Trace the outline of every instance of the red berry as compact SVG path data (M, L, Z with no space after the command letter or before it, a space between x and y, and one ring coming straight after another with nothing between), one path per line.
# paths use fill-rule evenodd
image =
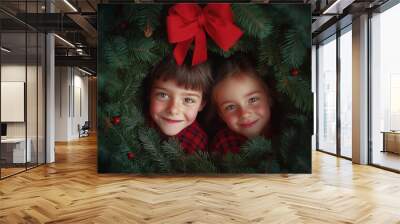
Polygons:
M128 21L122 21L120 24L120 28L124 30L128 28L129 24Z
M119 125L121 121L121 117L119 116L114 116L113 115L112 120L113 125Z
M128 152L127 155L128 159L131 160L135 157L135 154L132 152Z
M299 70L295 68L292 68L291 71L290 70L292 76L297 76L299 74Z

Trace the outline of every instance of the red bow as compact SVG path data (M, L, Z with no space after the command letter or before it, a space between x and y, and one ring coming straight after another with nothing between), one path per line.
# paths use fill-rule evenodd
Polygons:
M241 36L243 33L233 22L233 14L229 4L217 3L209 4L202 9L198 4L177 4L169 9L169 14L167 17L167 24L168 38L170 43L177 43L173 53L178 65L182 64L193 39L195 40L194 53L192 61L192 65L199 64L207 60L207 47L205 30L217 45L225 51L229 50Z

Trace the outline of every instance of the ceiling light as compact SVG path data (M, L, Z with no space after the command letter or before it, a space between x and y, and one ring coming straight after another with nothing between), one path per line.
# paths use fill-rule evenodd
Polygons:
M75 45L74 45L65 39L60 36L56 34L53 35L65 43L73 48L75 48Z
M69 2L67 1L69 0L64 0L64 1L73 11L78 12L78 10Z
M78 71L79 70L84 73L90 76L92 76L92 74L87 71L82 69L78 67Z
M12 51L4 47L1 47L1 51L3 51L7 53L10 53Z
M344 12L342 11L356 0L337 0L331 4L328 8L324 10L322 14L340 14Z

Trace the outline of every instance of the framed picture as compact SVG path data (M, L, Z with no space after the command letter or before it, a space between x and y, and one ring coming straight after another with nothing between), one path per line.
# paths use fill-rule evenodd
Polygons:
M107 4L99 6L98 19L98 169L100 173L116 173L123 172L144 174L217 173L311 173L311 136L313 132L313 97L311 89L311 10L309 5L299 4L210 3L198 4L179 3L175 4Z

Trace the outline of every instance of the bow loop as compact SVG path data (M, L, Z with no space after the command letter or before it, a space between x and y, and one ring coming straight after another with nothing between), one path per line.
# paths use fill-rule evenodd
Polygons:
M243 33L233 22L233 15L229 4L223 3L216 3L214 4L209 4L203 9L196 4L177 4L169 9L169 14L167 17L167 25L168 39L170 43L176 44L174 51L174 56L176 60L177 64L181 65L184 60L192 42L195 42L192 66L207 61L207 44L206 33L215 41L217 45L225 51L229 50L237 41Z

